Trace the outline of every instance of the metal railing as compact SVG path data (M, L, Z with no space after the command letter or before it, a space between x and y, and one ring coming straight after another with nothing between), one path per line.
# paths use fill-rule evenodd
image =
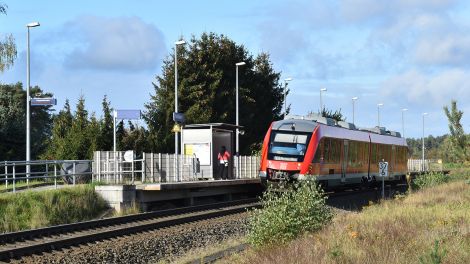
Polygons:
M125 152L101 151L94 152L94 160L93 181L99 181L105 183L113 183L118 184L129 183L134 184L136 181L142 183L171 183L196 181L204 179L212 179L217 172L217 164L209 165L200 165L199 161L195 155L178 155L162 153L143 153L139 159L133 159L127 160L123 157ZM233 178L241 179L258 177L258 171L260 162L259 157L253 156L234 156L231 166ZM178 162L178 171L177 173L175 163Z
M75 185L79 177L81 182L83 178L91 177L92 173L92 160L36 160L34 161L6 161L0 162L0 171L3 171L0 174L0 184L4 184L5 190L9 192L10 184L12 192L16 192L18 183L28 188L31 186L30 181L35 180L39 181L40 185L49 185L54 184L55 188L57 188L58 180L66 183ZM26 171L28 166L31 168L29 173Z
M407 165L409 173L410 172L415 172L436 171L442 171L443 169L443 163L441 159L425 159L423 164L423 159L408 159Z

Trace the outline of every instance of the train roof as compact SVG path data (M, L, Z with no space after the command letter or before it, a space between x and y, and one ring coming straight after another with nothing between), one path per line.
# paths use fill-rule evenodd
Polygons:
M320 137L326 137L341 138L360 141L370 141L374 143L389 144L406 146L406 141L399 132L387 130L385 127L361 128L357 128L354 124L342 121L338 122L332 119L321 116L317 114L310 114L306 116L300 116L296 115L292 116L286 116L284 120L277 121L273 123L273 129L291 131L293 130L303 132L312 132L318 124L320 127Z

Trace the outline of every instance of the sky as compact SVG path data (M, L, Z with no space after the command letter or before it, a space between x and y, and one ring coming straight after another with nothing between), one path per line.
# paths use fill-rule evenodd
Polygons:
M201 0L197 1L104 1L0 0L8 5L7 16L0 16L0 37L9 32L15 37L19 56L12 68L0 74L0 83L26 82L26 23L39 21L42 26L31 29L31 84L53 93L58 100L57 111L62 108L67 97L74 106L80 95L84 95L88 109L100 115L102 97L107 95L113 107L119 109L144 109L144 104L150 100L150 94L154 93L152 82L160 74L163 60L171 54L174 43L182 36L187 39L205 32L214 32L226 35L237 43L242 44L254 55L264 52L269 52L275 70L281 72L281 81L291 76L287 101L291 106L291 113L302 115L319 109L321 88L328 88L323 94L323 104L330 109L341 109L348 121L352 121L352 97L359 97L355 104L355 124L360 127L372 127L377 125L378 103L384 103L380 108L380 124L390 130L402 131L402 108L408 109L404 114L405 137L419 138L423 132L422 113L426 112L424 130L425 135L442 135L448 132L447 119L442 109L453 99L457 100L459 108L465 112L462 121L466 132L470 132L470 1L436 0L398 0L394 1L350 0L315 1L311 0L231 1Z

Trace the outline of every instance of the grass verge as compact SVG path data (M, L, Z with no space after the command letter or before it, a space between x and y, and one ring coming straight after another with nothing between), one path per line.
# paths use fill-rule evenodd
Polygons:
M0 194L0 232L9 232L75 222L89 220L94 218L101 214L106 208L106 202L97 194L96 194L92 185L82 185L73 187L55 190L39 191L26 191L19 193L6 193Z
M352 213L337 215L330 225L315 233L309 233L300 238L295 240L288 244L263 248L257 251L250 250L229 260L236 263L381 263L470 263L470 185L462 181L458 181L423 189L401 198L382 202L365 208L361 213Z

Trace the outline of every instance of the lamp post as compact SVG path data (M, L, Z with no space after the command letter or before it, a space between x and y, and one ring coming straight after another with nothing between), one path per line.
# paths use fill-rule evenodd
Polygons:
M409 110L407 108L403 108L402 111L402 132L403 138L405 137L405 133L404 120L404 112Z
M424 119L427 114L428 116L428 113L423 113L422 116L422 170L424 173L425 169L425 154L424 137Z
M178 80L177 73L177 51L178 45L182 45L186 43L183 39L179 41L175 42L175 52L174 57L175 55L174 61L175 65L175 113L178 113L178 83L177 78ZM177 157L178 153L178 132L175 131L175 173L177 180L178 182L179 180L178 159Z
M380 127L380 107L383 106L383 103L379 103L378 105L377 103L377 112L378 124L379 129Z
M284 92L284 118L287 114L287 108L286 104L287 106L286 100L287 92L287 88L288 82L292 81L293 80L290 76L289 78L284 79L285 83Z
M236 150L237 162L236 177L238 180L239 176L239 126L239 94L238 75L238 67L247 64L244 62L239 62L235 64L236 68Z
M26 171L26 177L29 178L30 170L30 163L29 165L30 159L30 28L40 26L39 22L32 22L26 25L27 29L27 55L26 84L26 140L26 160L27 164ZM27 179L27 183L29 183L29 179Z
M353 124L355 124L355 101L358 99L357 95L356 97L352 97L353 114Z
M327 88L321 88L320 91L320 113L324 112L323 111L323 105L322 96L322 92L326 92L327 90Z

